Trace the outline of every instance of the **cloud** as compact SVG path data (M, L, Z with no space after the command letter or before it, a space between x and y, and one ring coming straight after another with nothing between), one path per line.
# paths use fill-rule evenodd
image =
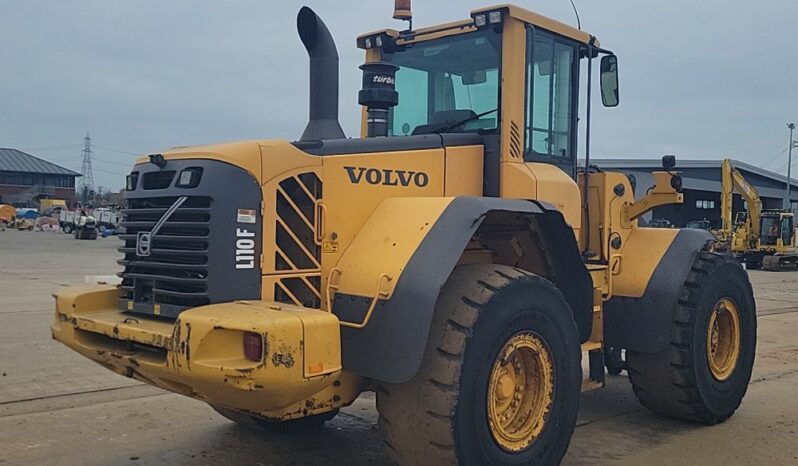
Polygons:
M88 131L99 146L133 152L148 152L179 145L253 138L298 138L307 117L307 58L295 30L295 14L305 2L322 16L336 38L341 58L341 122L348 136L358 133L360 110L356 103L364 54L354 46L355 37L362 32L401 25L391 19L391 0L334 2L319 0L296 1L131 1L73 0L67 3L38 0L5 0L0 7L0 40L4 44L0 77L0 146L23 148L79 143ZM798 118L798 59L790 48L798 4L789 0L763 2L707 0L703 1L577 0L584 27L620 56L622 104L618 109L597 109L594 115L594 155L609 157L655 157L667 152L685 157L720 158L726 154L757 164L787 145L786 121ZM471 9L486 5L477 1L432 0L413 2L417 25L422 26L466 18ZM552 0L521 4L570 24L575 23L569 1ZM123 166L113 164L133 162L134 156L97 148L95 166L107 172L126 172ZM34 152L71 168L80 169L80 148ZM114 187L122 185L122 175L95 173L96 183Z

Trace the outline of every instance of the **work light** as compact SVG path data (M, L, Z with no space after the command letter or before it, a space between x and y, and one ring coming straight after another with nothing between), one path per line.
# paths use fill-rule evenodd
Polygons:
M176 186L180 188L191 188L195 187L199 184L202 174L202 168L198 167L184 169L180 172Z

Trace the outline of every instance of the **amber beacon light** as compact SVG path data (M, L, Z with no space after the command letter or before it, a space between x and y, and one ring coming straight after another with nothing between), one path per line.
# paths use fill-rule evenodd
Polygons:
M411 0L395 0L395 10L393 16L394 19L398 20L411 21L412 19L411 4Z

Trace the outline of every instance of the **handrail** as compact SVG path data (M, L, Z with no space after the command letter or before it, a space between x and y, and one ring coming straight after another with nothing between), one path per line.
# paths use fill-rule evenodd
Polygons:
M391 281L392 277L386 273L382 273L378 279L375 291L362 322L358 323L340 320L340 325L344 327L359 329L365 328L371 319L377 304L380 300L383 300L389 296L389 291L382 289L383 282L387 283ZM327 312L332 313L332 295L331 291L337 292L340 285L335 281L335 277L341 277L342 271L337 268L332 268L328 277L326 296Z

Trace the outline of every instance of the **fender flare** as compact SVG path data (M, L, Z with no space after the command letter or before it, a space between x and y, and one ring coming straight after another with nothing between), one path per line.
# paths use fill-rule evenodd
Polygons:
M592 324L592 280L581 258L574 233L556 208L536 201L475 197L456 197L451 201L434 221L426 235L406 263L402 264L401 271L390 298L377 304L368 325L361 329L342 327L341 336L343 367L347 370L363 376L391 383L403 383L412 379L421 365L438 296L469 242L491 213L500 212L513 213L523 216L535 216L546 235L546 252L552 256L551 263L562 280L553 280L562 290L573 311L583 342L590 335ZM375 297L347 293L343 287L335 294L331 304L332 312L343 321L361 322ZM383 243L371 251L372 257L382 257L380 247L387 248ZM408 198L406 208L411 206L412 198ZM400 199L394 209L403 203Z
M704 250L715 239L708 231L696 229L681 229L666 250L653 272L642 296L638 297L615 296L605 303L604 308L605 345L641 352L657 352L665 350L670 345L671 333L679 298L686 280L699 252Z

